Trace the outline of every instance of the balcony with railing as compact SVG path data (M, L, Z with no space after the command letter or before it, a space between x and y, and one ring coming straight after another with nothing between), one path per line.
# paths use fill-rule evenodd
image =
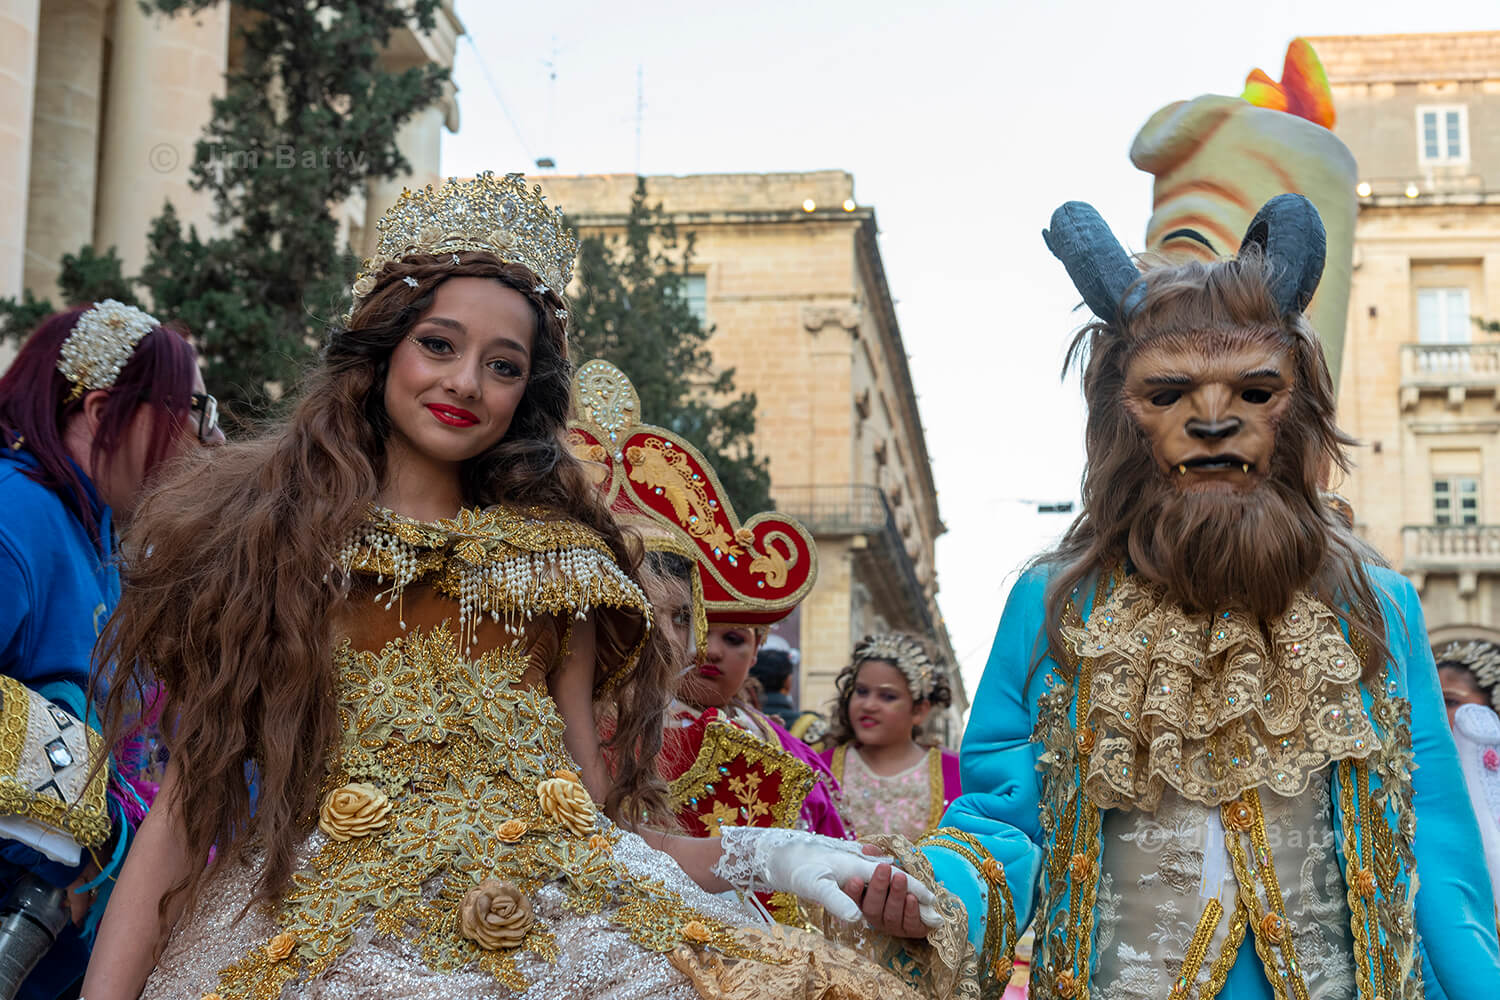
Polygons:
M1404 569L1408 571L1473 571L1500 574L1500 525L1420 525L1404 527L1403 532Z
M815 535L864 537L863 548L856 547L856 555L867 563L873 581L894 592L890 595L902 605L913 626L935 635L935 628L926 594L887 495L881 487L865 484L778 486L773 491L778 512L797 518Z
M1472 392L1495 393L1500 387L1500 343L1472 343L1468 344L1406 344L1401 347L1401 389L1403 409L1412 409L1423 391L1448 393L1452 404L1461 405L1465 396Z
M1435 167L1418 175L1362 178L1356 189L1361 207L1397 208L1418 205L1467 205L1493 203L1497 195L1484 175L1467 172L1463 168Z

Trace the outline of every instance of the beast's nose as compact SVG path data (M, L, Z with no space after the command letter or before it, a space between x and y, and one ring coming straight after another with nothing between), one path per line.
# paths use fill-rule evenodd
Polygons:
M1229 418L1221 420L1207 420L1194 418L1187 421L1185 428L1187 432L1191 437L1201 440L1224 440L1236 434L1242 428L1242 421L1238 418Z

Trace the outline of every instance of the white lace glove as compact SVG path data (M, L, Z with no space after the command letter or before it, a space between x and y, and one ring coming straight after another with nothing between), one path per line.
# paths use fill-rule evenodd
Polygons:
M851 923L862 920L861 908L840 887L853 877L868 883L880 863L894 864L894 858L864 855L859 844L796 830L743 827L723 827L721 834L723 853L713 870L715 874L747 892L762 889L787 892L818 904L835 917ZM944 923L935 906L935 896L929 887L907 874L907 891L917 898L923 923L934 929Z

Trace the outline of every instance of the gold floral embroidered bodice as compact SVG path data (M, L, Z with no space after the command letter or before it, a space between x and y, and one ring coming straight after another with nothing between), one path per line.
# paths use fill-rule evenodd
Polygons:
M522 951L555 962L558 948L547 922L533 915L527 896L548 883L561 882L576 914L602 913L648 950L668 951L685 942L743 953L723 925L696 913L662 883L628 875L611 853L622 834L597 812L563 743L564 722L547 692L545 677L561 658L575 616L615 614L644 636L650 606L598 537L574 522L550 520L538 511L495 509L429 525L378 511L339 556L352 588L337 627L338 708L343 737L328 761L310 859L296 874L274 917L278 932L219 974L223 997L276 997L287 983L307 980L328 968L360 933L403 938L419 946L424 963L437 973L479 968L513 990L527 987L513 957Z

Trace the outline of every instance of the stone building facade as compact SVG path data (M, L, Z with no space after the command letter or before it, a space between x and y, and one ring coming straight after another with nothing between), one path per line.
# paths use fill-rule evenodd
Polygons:
M223 92L225 72L234 69L241 7L224 2L193 15L147 15L135 0L0 0L0 296L16 296L24 289L55 299L60 258L86 244L117 248L128 274L137 274L146 256L145 235L166 201L171 201L186 224L213 231L211 200L188 186L195 147L210 116L210 98ZM457 129L457 103L451 89L444 100L418 114L404 128L398 139L414 175L379 185L337 209L341 224L356 250L365 250L377 218L407 184L419 186L437 180L441 128ZM451 1L443 3L432 33L403 32L393 39L384 59L393 70L428 61L450 66L462 28ZM259 155L322 155L326 151L278 150Z
M1335 131L1356 156L1360 177L1353 277L1339 400L1340 423L1360 440L1355 471L1340 488L1352 501L1362 534L1419 587L1434 644L1461 638L1500 640L1500 336L1484 332L1474 319L1500 319L1500 31L1445 34L1323 37L1310 39L1328 72L1338 117Z
M951 664L954 656L938 607L933 543L944 530L900 330L882 264L874 210L855 201L852 176L840 170L806 173L647 177L648 200L696 240L688 296L715 331L710 346L716 365L735 369L737 389L758 395L756 449L769 458L772 496L778 509L802 520L817 536L820 572L814 591L802 606L789 639L802 650L799 694L803 707L821 707L833 696L833 681L858 637L882 629L909 630L928 637ZM636 179L632 175L546 176L534 178L584 233L621 233ZM960 688L946 731L956 739L965 698Z

